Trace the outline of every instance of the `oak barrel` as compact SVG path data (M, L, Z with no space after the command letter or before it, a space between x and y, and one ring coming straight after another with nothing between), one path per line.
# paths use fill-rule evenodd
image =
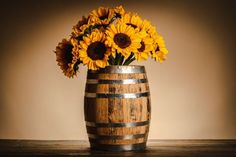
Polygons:
M151 115L150 94L148 82L144 66L109 66L98 71L88 71L87 78L84 101L84 108L86 127L90 143L91 149L96 150L123 151L136 150L141 150L145 149L148 135Z

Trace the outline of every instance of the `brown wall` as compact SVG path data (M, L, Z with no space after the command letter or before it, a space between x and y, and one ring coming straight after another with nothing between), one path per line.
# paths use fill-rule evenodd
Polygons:
M128 10L138 12L142 17L150 20L158 29L165 39L170 52L167 61L161 64L152 61L139 63L146 66L151 89L152 101L152 119L149 139L196 138L236 138L236 125L235 116L236 112L235 95L236 91L235 74L235 60L236 56L235 47L235 13L236 3L232 1L189 1L185 0L169 1L91 1L85 4L80 1L57 1L53 2L40 1L2 2L0 10L1 21L0 82L0 138L49 139L87 139L84 125L83 112L83 94L85 83L86 68L82 67L78 78L72 80L64 77L56 63L53 51L60 40L69 35L72 27L82 15L86 15L89 11L101 5L110 6L121 4Z

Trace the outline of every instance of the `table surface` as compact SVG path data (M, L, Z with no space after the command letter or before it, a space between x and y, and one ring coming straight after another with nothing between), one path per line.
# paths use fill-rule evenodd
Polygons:
M89 145L88 141L68 140L52 140L16 140L0 139L0 156L26 156L30 155L49 156L110 156L132 156L139 157L151 156L168 157L172 156L183 157L190 156L199 157L203 156L224 157L236 157L236 140L149 140L145 151L133 152L119 152L97 151L92 151L89 149Z

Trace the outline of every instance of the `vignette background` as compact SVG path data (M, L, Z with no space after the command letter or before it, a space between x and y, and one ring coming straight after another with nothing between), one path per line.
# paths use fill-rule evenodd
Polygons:
M22 0L20 1L1 1L0 10L1 19L0 83L0 138L41 139L87 139L83 114L83 98L86 75L86 67L80 68L80 73L76 79L69 79L64 76L57 65L53 51L60 40L70 34L72 28L83 15L87 15L89 11L100 6L110 6L123 5L126 10L136 12L143 18L150 20L164 38L169 52L167 61L162 64L156 63L155 61L141 62L146 68L150 84L152 100L152 118L149 139L195 139L236 138L236 123L235 116L236 112L235 95L236 91L235 74L235 66L236 50L235 37L236 33L235 28L236 0L216 1L200 0L196 1L178 0L155 0L136 1L132 0L120 1L98 0L88 1L65 0L45 1L30 1Z

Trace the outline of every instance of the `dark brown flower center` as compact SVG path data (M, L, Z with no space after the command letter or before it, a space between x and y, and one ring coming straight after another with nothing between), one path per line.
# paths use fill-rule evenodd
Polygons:
M89 45L87 51L88 56L93 60L102 60L104 58L104 54L105 54L107 49L104 43L97 41L98 42L94 42Z
M134 29L138 27L137 26L131 23L127 23L125 24L134 28Z
M145 49L145 45L143 41L141 41L141 46L138 50L139 52L143 52Z
M108 19L109 14L109 10L108 12L105 12L104 15L100 16L99 19L102 20Z
M116 18L121 18L121 14L119 13L115 13Z
M73 46L69 44L65 46L65 55L64 53L65 60L67 64L70 63L72 63L73 57L73 56L72 52Z
M125 48L129 46L130 46L131 42L131 40L129 36L123 33L117 33L114 37L114 42L121 48Z

